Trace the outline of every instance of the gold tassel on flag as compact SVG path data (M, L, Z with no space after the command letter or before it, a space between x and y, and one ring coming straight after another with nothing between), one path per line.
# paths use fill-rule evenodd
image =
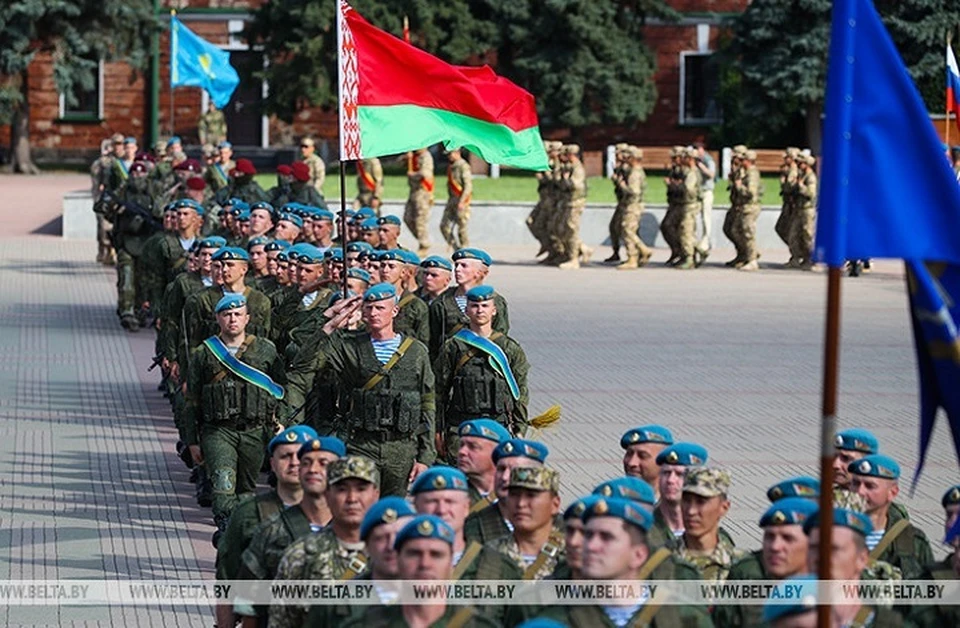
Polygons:
M532 418L528 425L536 429L545 429L551 427L561 419L561 405L553 405L544 412Z

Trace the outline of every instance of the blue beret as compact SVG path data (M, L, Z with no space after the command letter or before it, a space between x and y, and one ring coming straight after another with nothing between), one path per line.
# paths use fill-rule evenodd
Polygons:
M295 425L284 430L272 438L269 442L267 449L271 456L276 447L283 444L294 444L299 446L310 441L318 438L316 431L312 428L306 425Z
M225 141L221 141L218 145L218 148L232 148L232 143L228 141L224 140Z
M454 262L463 259L472 259L477 260L488 266L492 266L492 259L488 253L480 249L474 248L461 248L453 253L452 258Z
M855 451L867 454L874 454L878 452L879 446L877 438L870 432L864 429L855 428L840 431L836 434L835 441L835 445L836 449Z
M243 248L226 246L221 248L213 255L213 259L219 261L242 261L249 262L249 255Z
M354 218L365 220L371 218L376 218L376 211L369 207L362 207L354 213Z
M403 498L395 496L390 496L381 499L370 507L364 516L360 528L360 539L366 541L373 529L381 525L393 523L400 518L410 516L415 516L417 511Z
M251 218L251 211L247 209L248 210L243 210L239 211L236 215L236 220L240 222L249 222Z
M265 252L270 252L281 251L285 250L291 246L290 243L284 240L270 240L265 246Z
M182 143L180 137L178 136L173 136L167 141L166 146L169 147L174 144L178 143Z
M337 291L330 295L327 305L327 307L330 307L342 299L343 295L341 291ZM356 296L357 293L351 290L352 291L348 291L348 297Z
M518 624L516 628L567 628L566 624L561 623L552 619L544 617L535 617L525 621L520 624Z
M334 213L326 209L321 208L317 208L314 212L314 220L324 220L332 222L336 219Z
M820 483L818 479L807 476L797 476L778 483L768 489L767 494L768 498L772 503L784 498L789 498L800 497L809 499L819 497L820 493Z
M227 200L226 205L231 207L235 210L242 211L250 209L250 205L246 202L239 198L234 197Z
M849 528L861 534L866 537L873 531L873 526L868 516L862 513L847 509L841 508L833 508L833 525L837 526ZM804 532L809 535L811 529L819 527L819 518L820 514L818 510L809 516L804 525Z
M444 541L453 546L455 537L455 533L452 527L436 515L419 515L406 524L398 534L394 544L395 549L400 549L406 541L418 539L436 539Z
M700 466L705 464L708 459L708 452L704 447L698 444L681 442L672 445L660 452L656 459L656 464L661 465Z
M253 203L250 207L250 211L261 209L267 210L269 213L274 214L275 208L269 202L263 201L258 201Z
M544 463L549 453L548 448L541 443L529 440L515 438L503 442L495 448L492 454L492 458L495 464L502 458L515 457L526 457Z
M401 258L406 264L415 266L419 266L421 261L418 255L414 251L406 249L401 249Z
M247 248L248 252L252 247L258 246L262 246L266 247L271 241L269 237L261 235L250 239L247 244Z
M347 252L366 252L372 250L372 246L368 243L359 239L358 241L353 241L348 243L346 248Z
M631 500L613 497L609 498L603 497L590 504L583 514L582 518L585 523L594 517L616 517L645 531L653 525L653 518L652 514Z
M336 437L330 436L322 436L306 442L302 445L297 456L302 456L306 453L320 451L332 453L341 458L346 457L346 447L342 440Z
M957 484L946 491L943 496L941 501L942 507L946 508L949 506L960 504L960 484Z
M289 222L295 226L299 228L303 228L303 219L298 215L292 212L285 212L280 214L278 221L285 221Z
M494 288L488 285L479 285L467 291L465 295L468 301L475 302L482 302L492 300L496 295Z
M357 279L361 280L369 284L371 280L371 277L369 272L361 268L349 268L346 274L348 278Z
M377 249L371 249L368 253L366 253L367 257L372 261L380 262L381 256L384 251Z
M301 216L302 210L302 204L294 202L288 202L283 204L280 208L281 213L289 213L293 214L297 216Z
M294 244L287 249L287 253L290 259L297 262L302 252L308 252L313 253L312 249L318 249L315 246L305 242L299 242ZM322 258L322 253L319 254Z
M899 464L890 457L882 454L873 454L852 462L848 466L848 471L856 475L874 477L884 479L895 480L899 479L901 471Z
M363 300L366 302L370 302L379 301L387 299L392 299L396 300L397 296L396 289L392 284L386 283L379 283L367 289L364 293Z
M403 249L395 248L394 249L384 250L380 252L379 258L381 262L386 261L404 261L404 254L402 250Z
M401 221L399 217L395 215L385 215L377 218L377 225L383 225L388 224L397 226L401 226Z
M296 250L297 261L304 264L320 264L323 262L324 254L319 248L308 243L301 243Z
M818 509L817 503L807 498L793 497L787 497L774 502L765 512L758 523L761 528L778 525L803 525Z
M598 496L625 499L643 504L652 505L656 504L657 500L654 490L646 481L635 477L621 477L601 483L593 490L593 495Z
M563 514L563 519L566 520L574 518L581 519L588 508L594 503L602 497L595 495L590 495L576 500L566 508Z
M339 247L332 247L327 249L324 253L324 259L327 261L344 261L343 249Z
M192 199L181 199L175 202L175 209L186 208L191 209L195 211L199 216L205 216L205 210L203 205Z
M361 221L360 226L361 230L366 231L375 231L379 228L379 224L376 218L371 218Z
M124 140L123 144L137 144L137 139L131 136L127 136Z
M172 201L168 203L162 208L164 213L168 212L175 211L179 208L177 206L178 202L179 201Z
M628 430L622 437L620 443L622 448L626 449L631 445L645 443L652 443L668 445L672 445L674 442L672 434L668 428L657 424L648 424Z
M229 293L222 297L217 303L215 307L215 313L219 313L223 311L239 308L245 306L247 302L245 297L241 294Z
M463 437L467 436L487 439L497 443L501 443L511 439L511 435L505 427L496 421L489 418L479 418L462 422L459 427L458 432L459 436Z
M803 574L792 576L775 585L777 588L789 586L795 592L797 584L801 586L800 593L791 603L783 603L783 596L772 596L764 606L762 617L764 624L771 624L778 620L810 612L817 612L817 577L812 574Z
M288 254L289 248L280 250L276 258L278 262L286 262L290 261L289 252Z
M457 468L445 466L434 466L423 471L414 482L409 491L411 495L417 495L421 493L442 490L451 490L468 491L467 476Z
M204 249L220 249L226 246L226 239L220 236L209 236L199 241L199 248Z
M453 266L451 262L445 258L437 255L431 255L421 261L420 266L423 268L440 268L449 271L453 271Z

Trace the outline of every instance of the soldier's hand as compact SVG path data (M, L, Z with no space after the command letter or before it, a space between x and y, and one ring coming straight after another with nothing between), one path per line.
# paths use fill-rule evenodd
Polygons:
M190 445L189 448L190 453L195 465L203 465L203 455L201 449L199 445Z
M361 294L346 299L342 299L329 309L333 315L323 328L324 333L329 334L348 325L351 318L361 307L363 298Z
M414 482L417 477L428 468L427 465L415 461L412 469L409 476L408 481L410 483Z
M175 361L171 361L169 364L169 369L170 377L178 381L180 380L179 364Z

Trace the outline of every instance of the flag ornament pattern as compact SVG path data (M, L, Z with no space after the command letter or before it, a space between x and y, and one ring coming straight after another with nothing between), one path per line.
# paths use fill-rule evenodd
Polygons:
M227 105L240 81L239 75L231 65L229 53L206 41L187 28L174 14L171 18L171 36L170 67L171 87L191 86L204 88L217 108L222 108Z
M534 97L508 80L498 76L488 67L468 67L451 65L370 24L344 0L340 0L338 22L341 158L347 160L398 154L442 142L446 148L464 147L489 162L536 170L547 170L548 162L540 135Z

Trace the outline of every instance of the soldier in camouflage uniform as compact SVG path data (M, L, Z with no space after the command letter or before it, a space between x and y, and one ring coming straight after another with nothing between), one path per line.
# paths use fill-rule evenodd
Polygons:
M383 168L379 159L377 157L357 160L356 164L357 172L357 184L358 192L353 205L354 209L359 209L363 207L370 207L378 217L382 201L384 178Z
M217 146L217 153L213 160L206 168L204 174L204 178L212 191L215 195L221 190L229 187L231 183L230 176L237 165L233 158L233 151L231 142L223 140Z
M745 174L736 180L736 193L741 205L731 226L731 232L743 263L734 266L744 271L759 270L759 265L757 261L759 257L756 244L756 223L759 217L761 209L760 201L763 193L760 173L756 166L756 151L748 150L743 154L742 165Z
M488 543L487 546L500 552L523 571L523 580L541 580L551 575L564 560L564 538L562 530L558 528L556 519L560 509L559 486L559 472L539 465L538 467L517 467L512 469L507 484L506 511L513 526L512 532Z
M421 261L421 286L416 293L428 306L429 312L429 306L449 288L452 277L453 266L449 259L438 256L430 256Z
M815 170L816 158L811 155L801 156L798 166L798 181L796 187L796 203L789 238L789 245L792 257L798 260L800 269L808 270L813 267L812 254L818 187L817 176Z
M635 147L628 147L620 176L613 179L618 191L618 197L622 210L618 233L626 248L627 259L617 266L617 270L628 270L638 268L646 264L652 255L652 251L642 240L639 235L639 230L644 207L643 201L646 184L646 175L641 163L643 156L642 150Z
M263 460L268 431L273 428L277 400L282 397L285 373L275 347L269 340L246 334L245 329L248 319L246 300L240 295L227 295L216 304L215 311L220 333L191 352L186 395L185 424L186 442L196 465L205 465L212 480L214 521L220 531L225 530L227 521L240 496L254 490ZM233 366L238 360L256 372L241 377Z
M462 157L461 149L457 148L448 152L449 162L447 176L448 197L440 225L440 230L451 251L465 247L469 247L468 224L470 219L470 205L472 198L472 174L469 163Z
M724 264L728 267L739 267L746 263L745 255L741 249L741 245L734 231L734 225L740 218L745 202L740 190L744 187L747 173L744 163L744 158L748 149L745 145L738 145L733 148L730 170L728 177L728 186L730 205L723 223L723 233L736 248L736 257Z
M561 155L566 167L561 170L561 177L557 184L563 199L562 208L558 215L562 217L558 222L558 235L567 259L557 266L562 269L578 269L581 263L587 263L593 251L580 240L580 226L582 215L586 205L587 191L587 179L585 169L580 159L580 148L577 144L565 145Z
M707 450L699 444L682 442L673 444L662 450L655 458L655 462L658 467L657 489L660 499L653 513L655 521L648 534L652 545L663 545L674 548L678 545L676 541L683 533L682 494L685 476L690 468L703 466L708 460Z
M624 475L642 479L650 485L659 499L659 485L660 467L656 459L664 449L675 442L669 429L661 425L649 424L630 429L621 436L620 444L624 451L622 462Z
M698 265L699 258L695 256L697 252L696 223L696 217L701 210L702 176L696 165L698 155L696 149L692 147L686 147L681 160L683 167L683 174L682 195L680 199L682 206L682 213L677 214L678 222L676 230L680 259L674 266L678 269L691 269Z
M468 493L470 501L470 514L478 512L496 501L496 494L494 490L496 467L492 457L494 449L511 438L510 434L500 423L488 418L465 420L459 427L459 445L454 458L457 468L468 477Z
M544 148L548 157L549 170L535 173L538 184L538 201L528 217L526 223L533 236L540 242L541 247L536 257L548 252L548 254L540 263L558 263L559 260L553 259L554 253L551 247L551 239L549 230L553 219L553 215L557 210L557 197L556 182L559 177L560 162L559 153L562 143L553 141L544 141Z
M317 534L310 534L292 543L285 551L278 566L275 582L287 580L344 581L352 579L365 571L367 558L361 534L361 525L368 510L379 498L380 475L375 462L362 456L348 456L330 464L328 468L328 482L326 500L332 516L331 524ZM309 609L298 605L272 605L269 612L269 626L276 628L300 628Z
M142 281L145 302L145 306L152 309L155 316L160 316L164 290L186 266L189 251L198 238L205 212L203 206L193 200L186 199L170 204L176 216L175 231L155 235L153 245L149 242L145 244L142 259L143 276Z
M168 283L164 265L158 262L168 250L173 251L174 247L182 251L180 269L185 268L189 257L189 251L196 239L193 240L187 250L181 249L177 235L177 209L174 202L164 205L162 215L162 228L154 233L145 241L141 255L141 277L140 284L144 301L143 306L156 318L158 314L163 291Z
M300 145L301 161L308 166L310 175L309 184L312 187L323 197L323 186L325 179L325 165L323 161L316 152L316 146L313 138L303 138Z
M626 179L629 172L629 167L627 163L629 154L633 152L627 143L618 143L615 147L614 167L610 178L613 184L616 201L615 208L608 226L609 237L613 251L612 255L603 262L608 263L616 263L621 261L620 250L622 239L622 220L625 207L620 181Z
M602 497L586 505L583 512L584 540L580 570L584 579L603 581L638 581L663 579L669 572L666 552L653 550L647 545L646 534L652 524L652 517L647 511L628 500L614 497ZM705 607L690 605L661 605L649 600L639 599L635 604L611 607L589 606L552 606L541 613L541 617L559 620L566 626L577 628L628 626L647 626L668 628L676 626L709 628L713 624Z
M472 512L465 523L465 536L468 541L476 540L484 544L498 539L512 532L514 526L509 520L509 513L507 507L508 487L511 471L519 467L537 467L542 466L549 452L546 446L537 442L520 439L512 439L502 442L493 450L492 459L495 465L494 486L494 498L493 503Z
M833 502L841 507L859 512L863 512L865 508L865 502L860 496L850 490L851 477L848 468L851 463L865 456L878 453L879 449L877 437L867 430L860 428L852 428L839 431L835 436L835 455L833 463L834 477ZM905 509L902 514L906 514Z
M683 216L684 176L684 170L681 160L685 149L681 146L673 146L670 151L670 163L667 175L664 179L666 187L667 201L667 210L661 223L660 230L664 241L670 249L671 253L666 265L672 266L678 263L681 259L678 230Z
M789 237L794 218L796 195L796 188L798 181L798 169L797 162L800 155L799 149L789 146L785 151L783 157L783 163L780 168L780 193L782 200L781 212L775 226L775 231L782 241L789 247ZM786 266L793 267L798 267L800 262L791 256Z
M287 203L298 203L308 207L326 209L327 205L324 197L311 183L311 171L309 166L302 162L295 162L290 168L293 176L287 196ZM304 230L305 240L313 236L305 223Z
M249 204L261 201L268 202L269 196L254 178L257 173L255 166L250 160L242 158L237 160L234 169L229 172L230 179L225 186L216 189L215 199L223 206L228 198L238 198Z
M394 329L399 333L411 336L428 346L429 341L429 311L425 302L408 289L408 272L406 268L409 262L408 252L400 249L391 249L380 253L380 278L382 282L392 284L398 296L397 313L394 322Z
M398 574L400 580L450 580L454 572L453 559L454 532L448 524L438 517L431 515L418 515L403 527L397 536L395 546L398 553ZM343 627L362 628L403 628L409 626L441 626L449 628L485 628L499 625L471 606L451 606L434 599L425 604L392 604L369 607L361 614L343 623Z
M315 377L326 369L336 375L344 417L343 432L352 452L369 457L380 465L382 493L386 495L405 495L408 483L435 460L435 408L434 379L426 346L410 336L397 334L393 327L397 301L396 290L392 285L382 283L371 287L362 295L341 300L332 306L329 320L311 343L301 349L289 372L288 396L281 415L284 421L297 421ZM337 331L359 318L363 320L365 332Z
M947 534L945 541L954 551L943 560L929 565L921 579L941 581L947 584L955 584L955 580L960 580L960 537L951 538L950 535L960 513L960 484L951 487L943 495L941 503L945 511L945 530ZM940 604L935 606L917 606L909 614L909 619L920 628L941 628L945 626L960 626L960 606L956 605Z
M713 468L699 468L689 470L684 479L682 502L684 533L678 540L676 551L680 557L696 566L706 581L724 581L733 563L745 556L745 552L736 549L731 541L720 536L720 521L729 509L730 503L728 499L730 476L726 471Z
M208 105L207 111L201 115L198 125L198 134L201 145L208 145L217 146L222 142L227 140L227 123L223 112L217 108L211 100Z
M522 348L514 339L493 330L493 320L496 315L495 291L490 285L480 285L468 291L466 312L470 325L445 342L434 365L438 406L438 430L445 442L448 461L453 461L459 446L457 436L461 422L477 417L489 417L507 428L513 436L523 437L527 429L529 393L527 383L529 364Z
M407 175L410 192L405 208L403 219L404 223L418 241L420 257L424 257L428 254L430 246L428 230L428 223L434 200L434 163L432 155L427 148L421 148L408 156L409 169Z
M92 163L90 171L92 182L92 196L96 204L104 190L108 189L110 176L114 166L113 163L117 156L115 152L118 146L122 152L123 135L117 134L110 138L104 139L101 143L100 157ZM107 265L115 264L115 256L111 240L112 224L100 213L96 213L98 253L95 261Z

